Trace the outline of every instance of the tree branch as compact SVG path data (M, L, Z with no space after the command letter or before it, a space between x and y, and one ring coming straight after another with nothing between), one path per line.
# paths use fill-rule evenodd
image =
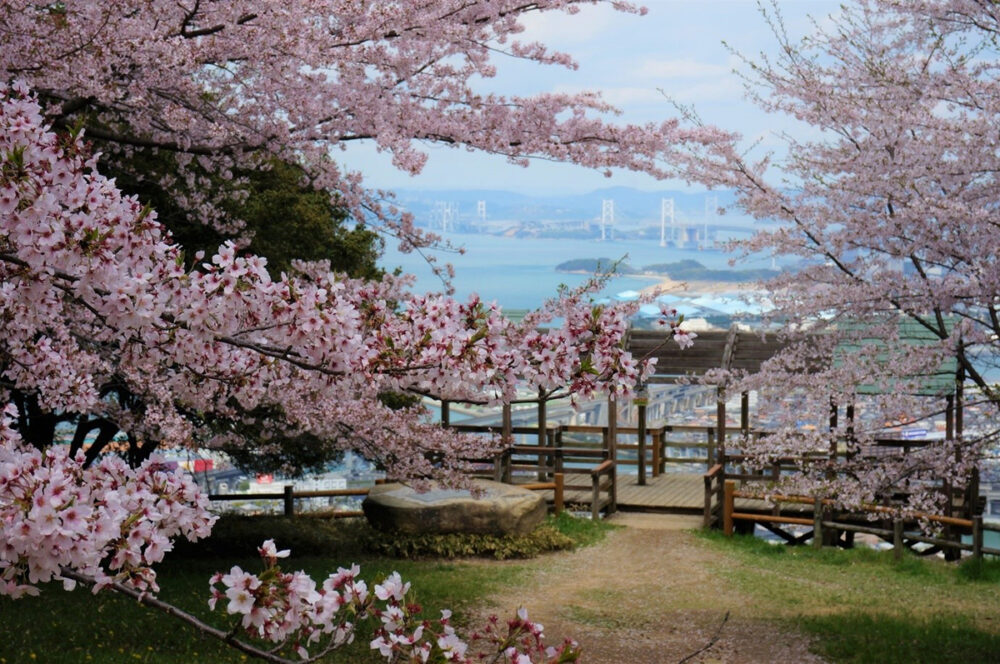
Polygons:
M237 650L251 656L276 664L296 664L307 663L315 660L291 660L253 646L237 639L232 633L212 627L195 616L180 609L149 594L130 588L118 581L107 586L113 591L134 599L139 603L147 607L155 609L190 625L202 633L216 639ZM97 580L67 568L62 568L60 572L62 576L91 587L95 586Z

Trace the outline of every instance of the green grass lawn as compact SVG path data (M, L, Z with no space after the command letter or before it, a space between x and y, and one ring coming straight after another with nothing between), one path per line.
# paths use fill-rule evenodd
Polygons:
M974 664L1000 661L1000 561L968 561L959 566L934 559L919 559L910 555L897 562L890 553L863 548L848 550L779 547L752 537L727 538L713 533L703 535L706 545L724 554L724 564L716 564L712 570L751 602L754 615L786 621L816 638L815 652L835 662Z
M711 552L709 568L717 580L718 598L748 618L780 621L815 637L815 651L834 662L927 663L962 663L1000 662L1000 561L958 565L908 556L897 563L890 554L860 548L852 551L774 546L757 539L703 534L699 542ZM318 579L351 562L361 563L363 577L370 582L395 570L411 583L427 616L436 617L441 608L453 608L459 624L490 595L523 581L536 563L530 559L495 563L474 559L444 560L427 556L412 561L371 553L378 538L363 523L321 519L225 518L206 542L178 547L158 569L162 591L160 596L222 628L226 624L223 612L208 613L208 576L237 564L248 570L260 569L254 548L266 537L274 537L279 547L293 549L285 569L304 569ZM39 662L59 664L143 662L169 664L225 663L250 661L241 654L198 635L192 628L117 595L105 593L95 596L83 589L67 593L56 583L37 597L13 601L0 597L0 664ZM552 525L578 545L599 541L608 525L564 518ZM367 635L359 634L357 643L328 660L335 663L363 663L384 661L369 649ZM448 551L455 549L454 541L440 545L416 541L406 546ZM525 547L504 545L498 549L516 552L555 540L551 533ZM502 616L517 607L490 607Z
M177 547L157 569L161 598L191 612L217 627L226 627L224 610L211 613L207 606L209 577L216 571L227 571L233 564L254 572L261 568L255 549L266 537L274 537L279 548L292 548L292 557L283 561L283 569L304 569L320 581L339 567L358 562L371 589L373 580L397 570L413 587L416 599L428 617L437 618L443 608L454 609L457 624L464 622L464 610L482 604L484 598L508 584L516 583L529 564L517 561L486 565L479 560L405 560L370 554L372 540L379 539L362 521L331 520L305 517L288 520L279 517L225 518L218 523L210 540ZM0 596L0 664L39 662L55 664L140 662L162 664L228 663L250 661L247 657L213 640L199 636L195 629L114 593L104 592L95 596L85 589L65 593L60 584L51 584L38 596L13 601ZM368 648L368 634L359 633L356 644L337 653L327 661L348 663L385 662ZM553 528L566 533L574 542L583 543L599 538L604 528L562 519L552 521ZM501 617L518 607L495 607Z

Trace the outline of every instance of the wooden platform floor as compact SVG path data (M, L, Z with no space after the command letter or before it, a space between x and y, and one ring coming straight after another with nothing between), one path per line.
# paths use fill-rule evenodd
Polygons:
M646 477L646 485L640 486L636 475L618 474L618 509L625 511L641 511L683 514L702 514L704 507L704 484L703 475L699 473L664 473L655 478L650 475ZM738 498L735 505L736 511L769 513L773 507L764 501ZM591 490L578 490L566 489L564 496L565 503L569 506L576 505L589 506L591 499ZM786 513L793 512L811 513L812 509L810 505L795 505L785 504L782 511ZM546 492L546 498L551 501L553 492Z

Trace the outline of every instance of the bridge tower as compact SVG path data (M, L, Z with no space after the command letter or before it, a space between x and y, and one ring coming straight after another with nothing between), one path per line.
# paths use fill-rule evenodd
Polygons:
M479 200L477 203L477 211L476 216L479 223L485 225L486 221L486 200Z
M706 195L705 202L704 234L703 235L701 245L706 248L709 246L709 231L708 229L710 221L714 221L718 214L719 203L717 195L712 194Z
M435 203L432 224L435 222L439 225L440 232L454 231L456 222L458 215L458 204L453 202L437 201Z
M671 240L676 242L674 198L661 198L661 229L660 246L663 247L667 246L666 241L666 221L669 216L671 235Z
M430 228L443 231L445 224L445 219L447 214L446 210L448 204L444 201L435 201L432 216L431 214Z
M613 239L614 215L614 199L602 199L601 228L601 240L604 241L609 234Z

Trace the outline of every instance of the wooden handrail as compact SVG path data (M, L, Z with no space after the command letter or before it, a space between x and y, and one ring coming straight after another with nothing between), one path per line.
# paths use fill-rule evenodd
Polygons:
M734 497L738 497L763 500L770 502L784 502L802 504L813 504L816 499L804 496L792 496L777 494L765 494L738 490L734 492ZM972 527L973 521L969 519L930 514L923 512L908 513L910 518L932 521L938 523L968 528ZM893 515L899 513L894 508L880 505L862 505L860 511ZM821 499L822 505L834 505L836 501L829 499Z
M581 456L593 457L594 456L603 456L604 452L598 448L553 447L544 447L525 445L515 445L506 449L512 454L525 455L534 455L543 454L554 455L558 454L564 457Z
M792 517L769 515L759 515L747 513L734 512L730 515L732 519L743 520L749 520L766 522L781 523L812 526L815 520L798 517Z
M259 500L284 500L283 512L286 517L294 517L294 499L299 498L349 496L355 496L368 495L370 488L364 488L327 490L295 492L293 485L284 485L282 493L215 494L209 494L208 499L212 501ZM357 512L346 512L342 515L359 515Z
M615 468L615 461L608 459L590 470L592 487L591 512L592 519L596 521L599 517L601 507L606 504L609 514L616 511ZM600 500L600 493L603 488L608 489L608 497L606 502ZM604 482L600 481L603 475L607 475L608 479Z
M607 459L597 466L590 470L590 474L593 476L598 476L607 473L614 468L615 462L609 459Z
M553 490L553 498L554 512L559 515L564 509L564 492L565 482L563 473L554 473L552 482L541 482L522 484L517 484L518 487L529 490Z

